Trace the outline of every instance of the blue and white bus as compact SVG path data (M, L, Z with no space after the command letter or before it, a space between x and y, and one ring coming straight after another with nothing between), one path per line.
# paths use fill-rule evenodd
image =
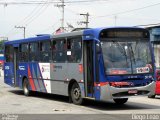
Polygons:
M127 27L116 27L112 28L105 28L89 29L56 35L45 35L24 39L5 42L5 54L6 60L4 66L4 82L9 85L15 87L19 87L23 89L25 95L28 96L32 90L45 93L57 94L67 96L69 96L70 100L75 104L81 104L84 98L89 98L101 101L106 101L109 99L113 99L115 103L122 104L126 103L129 97L134 96L140 96L153 94L155 89L155 75L154 58L150 42L149 32L146 30L141 28Z

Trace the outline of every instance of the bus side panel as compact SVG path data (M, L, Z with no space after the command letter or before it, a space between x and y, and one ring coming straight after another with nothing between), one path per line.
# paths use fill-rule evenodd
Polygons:
M68 94L68 89L67 74L67 69L68 71L67 67L67 63L51 63L51 70L50 74L51 80L51 93L63 95L67 96Z
M9 85L12 86L14 86L14 68L13 63L5 63L4 66L4 82Z
M50 76L50 72L51 66L50 68L50 63L39 63L39 65L37 67L37 78L39 83L40 89L42 92L51 93L51 81L50 78L51 80Z
M50 91L48 89L50 84L48 83L50 80L50 75L49 77L50 71L50 64L48 63L44 64L46 63L40 64L39 62L39 64L35 62L36 63L29 63L28 68L28 77L30 85L30 89L33 91L37 91L46 93L46 92L50 93ZM46 91L46 87L47 85L47 89ZM45 77L46 76L48 77Z
M81 72L81 67L80 66L84 64L81 62L79 63L68 63L67 66L67 72L66 70L67 74L67 79L72 80L76 80L77 82L78 84L79 82L79 86L81 90L81 93L82 97L85 97L85 93L84 82L84 75L82 70Z
M96 85L94 85L94 95L96 100L100 100L100 86Z
M48 63L38 63L34 62L36 63L20 63L19 66L18 75L19 73L19 87L22 88L23 86L23 81L24 77L27 77L30 85L30 90L35 91L37 91L47 93L51 93L50 72L50 64Z
M26 63L19 63L18 70L18 77L17 75L19 82L19 86L21 89L23 84L22 81L23 83L23 78L26 77L28 78L28 64Z
M94 88L95 92L94 90L96 100L100 100L101 96L102 96L101 93L101 86L108 84L107 83L105 77L105 71L104 73L105 69L104 71L103 57L101 53L98 58L98 62L99 72L99 82L97 85L95 81ZM109 95L109 91L107 90L106 89L106 94Z

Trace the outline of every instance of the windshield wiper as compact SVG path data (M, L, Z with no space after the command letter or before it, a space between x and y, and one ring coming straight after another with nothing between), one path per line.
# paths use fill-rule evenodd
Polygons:
M130 50L132 58L133 58L134 64L136 64L135 56L132 46L130 44Z
M128 57L125 49L119 42L113 41L111 41L115 43L116 43L120 51L125 58L126 59L126 63L127 65Z

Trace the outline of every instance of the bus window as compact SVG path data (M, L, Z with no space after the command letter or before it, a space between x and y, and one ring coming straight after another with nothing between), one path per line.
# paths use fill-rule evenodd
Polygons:
M59 40L53 41L53 47L52 45L53 55L53 61L56 62L65 62L66 60L66 54L67 50L66 47L67 49L66 45L67 47L66 40L62 39L64 40Z
M43 62L49 62L51 56L50 45L50 41L45 42L47 41L43 42L40 42L40 61Z
M25 44L21 44L20 46L19 53L19 60L22 62L27 62L28 60L28 44L26 42Z
M29 61L35 62L33 61L38 61L39 55L37 51L38 51L38 42L36 43L30 43L29 50Z
M81 43L81 39L79 38L71 38L73 39L68 39L67 42L67 52L70 52L70 54L67 54L67 60L70 62L80 62L81 60L82 52Z
M5 49L6 62L13 62L13 47L11 46L6 46Z

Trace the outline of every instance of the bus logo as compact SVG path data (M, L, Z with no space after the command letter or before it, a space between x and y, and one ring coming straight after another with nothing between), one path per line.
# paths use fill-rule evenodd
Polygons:
M25 67L23 66L19 66L19 70L25 70Z
M9 66L5 66L5 70L9 70L11 68Z

